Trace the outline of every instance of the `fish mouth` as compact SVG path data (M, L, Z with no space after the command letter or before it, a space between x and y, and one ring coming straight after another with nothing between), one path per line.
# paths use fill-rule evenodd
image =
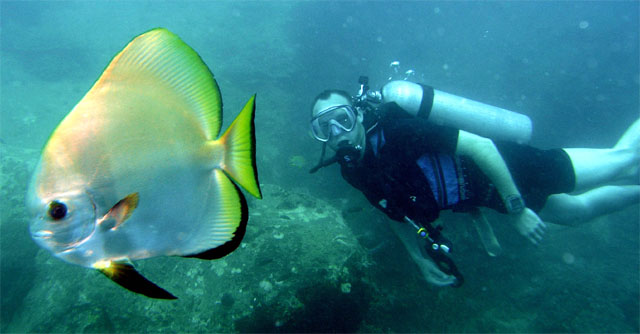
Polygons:
M31 234L32 239L41 247L54 252L58 252L62 248L60 244L55 241L55 233L50 230L41 230L33 231L32 229Z
M57 240L56 235L53 231L49 230L39 230L31 232L32 239L39 245L44 248L49 250L54 253L59 253L71 251L84 242L85 240L74 241L70 242L61 242Z
M35 239L40 239L45 240L50 239L52 238L54 234L52 231L48 230L43 230L39 231L36 231L32 233L32 237Z
M53 226L50 224L43 223L43 219L37 219L30 229L30 233L32 238L39 246L48 250L54 253L62 253L71 251L77 248L93 236L95 231L89 224L78 226L75 225L62 227L60 226Z

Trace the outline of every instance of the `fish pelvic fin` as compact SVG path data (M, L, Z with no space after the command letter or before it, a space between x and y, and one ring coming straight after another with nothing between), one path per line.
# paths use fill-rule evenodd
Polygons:
M255 100L256 96L254 95L248 101L240 113L221 137L219 140L225 148L224 158L222 168L229 176L243 188L252 195L257 198L262 198L261 192L258 179L256 161L256 150L254 120L255 110Z
M93 267L116 283L122 287L135 293L141 294L154 299L178 299L175 296L153 283L137 272L131 263L127 261L101 261L94 264Z

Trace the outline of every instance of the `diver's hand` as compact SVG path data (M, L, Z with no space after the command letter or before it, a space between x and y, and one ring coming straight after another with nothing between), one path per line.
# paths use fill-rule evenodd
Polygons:
M530 209L526 207L523 212L514 217L515 219L515 224L516 228L520 234L536 245L541 241L544 233L546 229L546 224L539 218L537 214Z

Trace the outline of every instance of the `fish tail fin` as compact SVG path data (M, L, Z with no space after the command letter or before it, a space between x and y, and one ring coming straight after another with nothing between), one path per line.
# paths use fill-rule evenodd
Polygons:
M230 177L252 195L257 198L262 198L257 174L256 159L254 119L255 109L255 95L253 95L246 104L240 113L225 132L219 139L225 148L225 155L222 168Z

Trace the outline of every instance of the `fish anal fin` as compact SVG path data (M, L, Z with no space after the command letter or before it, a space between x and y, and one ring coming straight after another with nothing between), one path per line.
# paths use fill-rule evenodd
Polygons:
M221 205L234 213L228 213L222 214L230 219L237 219L237 226L231 239L220 245L196 254L183 255L183 257L192 258L196 258L208 260L219 259L233 252L241 243L246 231L246 228L249 216L247 203L245 198L238 187L227 179L227 177L221 172L215 172L221 180L225 180L225 192L232 196L231 202L237 201L237 207L234 205Z
M147 279L136 271L132 264L125 262L104 261L100 263L94 264L95 268L110 279L124 288L136 293L144 295L151 298L160 299L178 299L173 295Z
M133 193L128 195L113 206L109 211L103 220L104 221L114 220L115 222L112 227L110 227L111 230L115 230L125 222L131 215L138 205L139 199L139 193Z

